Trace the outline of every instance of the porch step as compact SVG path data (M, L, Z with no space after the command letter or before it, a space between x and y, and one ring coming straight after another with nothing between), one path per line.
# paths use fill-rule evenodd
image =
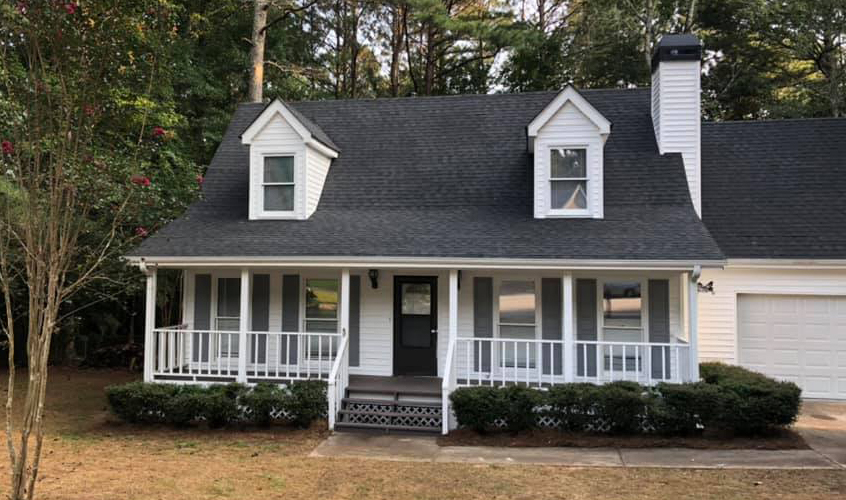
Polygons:
M390 400L419 401L434 403L441 401L442 393L439 391L435 391L411 389L399 389L371 387L357 387L348 388L347 395L362 398Z
M398 398L399 394L394 390L392 399L382 399L347 397L342 399L342 403L335 426L336 430L345 430L360 429L379 430L387 432L396 431L440 432L442 419L440 402L407 401Z
M394 432L423 433L440 433L440 427L432 428L423 428L414 426L394 425L369 424L363 423L358 423L336 422L335 427L335 431L360 431L371 432L375 431Z

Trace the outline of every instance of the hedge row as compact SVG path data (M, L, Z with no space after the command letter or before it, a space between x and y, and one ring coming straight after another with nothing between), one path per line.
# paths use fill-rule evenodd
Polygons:
M745 435L758 434L792 424L799 413L801 391L794 383L780 382L742 368L715 363L700 364L701 382L678 384L661 383L651 389L633 382L617 382L601 385L582 383L557 385L545 392L517 386L502 388L481 387L459 388L450 396L458 424L483 433L502 425L509 431L515 432L539 426L539 419L545 417L557 423L562 430L578 432L589 431L604 431L620 434L631 434L647 431L670 435L684 435L702 432L705 428Z
M203 420L213 429L228 425L248 423L264 426L269 425L276 419L289 421L303 427L309 426L312 421L327 414L326 382L312 380L296 382L284 388L270 384L261 384L251 387L239 384L217 385L207 387L182 385L135 382L106 388L108 402L112 411L124 421L136 423L165 423L178 426L185 426Z

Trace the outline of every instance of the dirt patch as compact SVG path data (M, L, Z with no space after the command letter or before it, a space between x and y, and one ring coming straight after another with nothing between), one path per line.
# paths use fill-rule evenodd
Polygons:
M809 447L797 432L790 430L783 430L768 436L751 438L720 435L710 435L683 437L669 437L645 435L625 436L616 436L600 434L568 433L550 429L531 430L515 434L504 432L481 434L469 429L459 429L439 438L437 443L442 446L487 446L510 447L581 447L594 448L601 447L630 448L665 448L670 447L681 448L722 450L743 449L777 450L786 449L808 449Z

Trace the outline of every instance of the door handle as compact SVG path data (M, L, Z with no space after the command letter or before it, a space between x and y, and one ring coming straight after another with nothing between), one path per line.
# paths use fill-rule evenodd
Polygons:
M439 331L436 329L432 329L430 333L435 334Z

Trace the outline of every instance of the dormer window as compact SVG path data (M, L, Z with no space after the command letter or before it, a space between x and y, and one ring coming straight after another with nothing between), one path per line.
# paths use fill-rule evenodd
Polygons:
M534 171L534 197L533 210L535 218L603 218L604 208L603 172L604 168L604 145L611 131L611 123L572 87L567 87L552 100L527 126L528 148L532 156Z
M249 146L249 216L250 220L271 219L306 219L316 211L332 161L339 156L339 151L332 141L319 127L297 111L277 100L267 106L241 135L242 144Z
M262 184L263 198L263 208L265 212L292 212L294 208L295 191L294 172L294 155L287 156L264 156L264 163Z
M561 148L550 148L550 209L558 211L583 211L588 209L588 194L587 187L588 183L587 164L587 148Z

